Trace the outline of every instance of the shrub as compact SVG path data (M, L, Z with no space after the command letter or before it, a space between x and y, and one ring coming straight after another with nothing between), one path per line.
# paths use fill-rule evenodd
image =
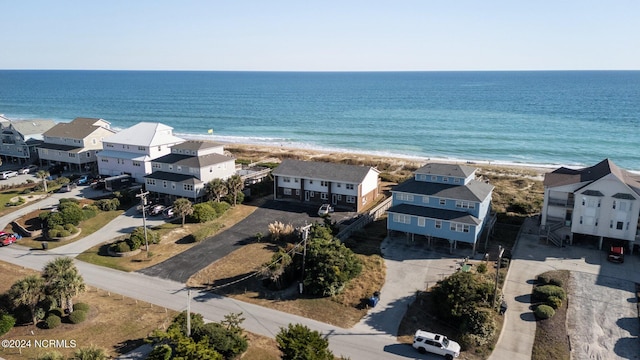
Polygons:
M3 314L1 315L0 316L0 336L4 335L5 334L10 330L12 329L16 322L15 318L12 316L7 314Z
M537 306L534 312L536 317L543 320L551 317L555 314L555 310L550 306L542 304L542 305Z
M64 360L65 358L63 355L56 351L50 351L36 357L36 360Z
M279 333L276 336L278 347L282 353L282 360L305 359L324 360L335 359L328 347L329 343L318 331L314 331L303 325L299 324L289 324L287 328L281 328Z
M73 310L75 311L79 310L83 311L88 312L90 308L89 304L81 302L77 303L76 302L73 306Z
M544 273L537 276L536 283L539 285L546 285L550 283L550 277L548 274Z
M241 354L248 348L248 343L246 338L239 333L229 330L219 323L212 322L202 325L194 335L194 340L199 341L203 340L206 336L211 347L224 356L225 359L232 359Z
M70 224L65 224L64 227L65 230L73 234L78 232L78 228L72 224L68 223Z
M229 203L223 201L221 202L210 202L210 206L214 209L217 215L217 217L219 217L225 213L231 206Z
M77 226L84 218L84 214L81 207L77 203L71 202L60 203L59 210L62 215L64 224L72 224Z
M463 332L477 335L482 338L489 339L495 334L496 326L491 310L478 308L470 306L463 311L461 318L462 321L461 328Z
M557 278L554 277L549 280L549 284L561 287L563 286L563 283L561 279Z
M99 209L97 206L93 205L88 205L82 208L84 221L85 220L90 219L96 216L100 210Z
M141 247L145 244L145 240L144 229L143 227L138 227L131 233L130 237L126 240L132 250L135 250ZM147 230L147 239L148 243L153 244L157 244L160 239L158 232L148 229Z
M72 312L71 312L68 317L71 322L71 323L76 324L80 323L86 320L87 314L87 312L82 310L76 310Z
M178 328L182 334L186 335L187 331L187 318L186 311L183 311L175 317L172 323L169 327L169 329L174 328ZM204 321L202 315L198 313L191 312L190 315L191 320L190 322L192 333L196 333L204 325Z
M476 269L478 273L483 274L487 272L487 267L486 263L483 262L479 264Z
M46 228L51 229L58 225L62 226L65 223L62 214L59 212L52 212L47 214L49 215L47 216L46 217Z
M56 315L51 314L45 319L46 327L49 329L53 329L60 325L61 323L61 319L60 317Z
M100 360L104 360L108 359L104 349L96 347L95 345L91 345L90 347L86 348L81 348L74 351L74 355L71 359L79 359L77 360L83 359Z
M112 251L120 253L128 252L132 250L129 245L126 241L120 241L111 245L111 247Z
M562 305L562 299L559 298L555 296L550 296L547 300L546 304L552 307L552 308L557 309L561 307Z
M562 300L566 299L566 294L563 288L553 285L541 285L543 286L538 286L534 288L532 296L533 300L536 301L546 302L549 298L549 297L554 296Z
M172 355L172 348L167 344L163 344L161 345L155 346L151 352L146 359L149 360L167 360L171 359Z
M215 219L218 215L215 209L208 203L201 203L193 205L193 212L189 217L191 221L198 223L203 223Z
M103 211L112 211L116 210L120 205L120 201L116 198L112 198L114 199L103 199L99 200L94 203L97 208Z

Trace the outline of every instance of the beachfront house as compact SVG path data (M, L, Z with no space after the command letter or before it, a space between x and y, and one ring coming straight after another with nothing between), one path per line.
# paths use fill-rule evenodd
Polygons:
M400 184L392 189L392 206L388 210L387 228L391 236L398 232L404 234L412 241L424 240L431 246L434 240L443 239L449 242L450 251L456 248L458 243L470 244L475 254L476 245L482 234L483 230L491 225L490 216L491 202L493 186L485 182L476 180L476 168L463 165L430 163L416 170L412 178Z
M0 131L1 135L0 142L0 153L3 163L12 163L20 165L30 163L34 163L38 157L37 147L43 143L43 133L55 126L54 120L42 119L18 120L12 120L0 115Z
M633 250L633 245L640 243L640 176L620 168L607 158L594 166L577 169L562 167L544 175L544 202L541 214L541 236L561 247L566 243L572 244L575 240L595 244L601 249L604 241L613 244L626 246L628 250Z
M317 206L326 203L330 204L336 209L340 209L359 212L374 202L379 193L379 171L372 167L334 163L285 159L272 173L274 177L274 200L296 201Z
M41 165L61 165L65 170L82 172L95 170L96 160L96 153L102 149L102 140L116 133L110 127L110 123L102 119L92 118L81 118L79 117L68 123L58 123L42 134L44 142L37 146L37 150Z
M224 149L222 144L209 141L190 140L171 146L171 153L158 158L151 161L152 173L145 176L146 190L155 193L171 202L178 198L187 198L197 202L205 197L205 185L212 180L218 178L225 180L235 174L235 158L224 154Z
M150 122L141 122L104 139L103 150L97 154L99 174L106 176L129 175L138 183L144 183L146 175L152 173L151 161L158 158L171 153L171 147L185 141L184 139L174 136L172 127L160 123Z

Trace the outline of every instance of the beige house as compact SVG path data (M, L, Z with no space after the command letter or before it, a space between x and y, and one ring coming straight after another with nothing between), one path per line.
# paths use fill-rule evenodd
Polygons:
M90 118L77 118L68 123L59 123L44 133L43 134L43 143L37 147L41 165L50 165L59 164L65 166L68 170L85 171L92 171L96 169L96 152L102 150L102 143L103 139L116 133L110 129L110 123L102 119Z

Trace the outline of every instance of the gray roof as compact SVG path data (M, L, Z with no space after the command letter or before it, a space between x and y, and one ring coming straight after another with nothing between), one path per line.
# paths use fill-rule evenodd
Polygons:
M50 129L56 125L53 120L43 119L34 119L32 120L25 120L11 121L10 126L14 128L19 133L26 137L26 135L42 134Z
M191 184L195 185L195 184L203 183L199 179L192 175L183 174L179 174L161 171L157 171L145 176L145 178L183 183L187 184Z
M416 174L436 175L449 176L457 177L466 178L474 173L477 169L473 167L462 165L453 164L433 163L428 163L415 171Z
M413 177L393 188L391 192L401 192L445 198L469 201L480 202L484 201L491 193L494 187L486 183L474 180L470 181L467 185L458 185L435 183L420 181L416 181Z
M408 204L399 204L388 209L388 213L396 213L417 216L434 219L438 219L446 221L451 221L460 223L464 223L472 225L478 225L482 222L477 218L465 212L443 209L439 209L414 205Z
M74 139L84 139L98 129L103 128L111 132L115 133L115 132L105 127L99 125L95 125L98 121L105 120L94 118L77 118L68 123L59 123L43 133L44 136L51 137L56 137Z
M357 184L362 182L370 171L378 171L371 167L334 163L295 160L291 159L284 159L281 163L272 173L277 176L296 177L304 178Z
M543 182L545 187L554 187L585 182L590 183L600 179L608 175L612 174L622 182L628 186L640 196L640 175L636 175L630 172L620 168L609 159L605 159L594 166L578 169L571 169L563 167L546 174Z
M188 140L184 142L173 146L172 145L172 149L192 150L200 150L214 148L222 147L224 144L206 140Z
M215 154L210 154L198 156L194 156L181 154L169 154L153 160L151 161L153 162L178 165L196 168L200 168L225 162L236 160L232 157L223 155L213 153Z

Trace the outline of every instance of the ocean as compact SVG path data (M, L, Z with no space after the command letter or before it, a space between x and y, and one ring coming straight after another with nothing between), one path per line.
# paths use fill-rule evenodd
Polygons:
M608 157L626 170L640 171L640 71L404 72L237 72L2 70L0 74L0 113L12 119L46 118L66 122L78 117L97 117L109 121L114 129L122 129L143 121L160 122L173 127L176 135L188 138L203 138L217 141L418 158L542 166L590 166Z

